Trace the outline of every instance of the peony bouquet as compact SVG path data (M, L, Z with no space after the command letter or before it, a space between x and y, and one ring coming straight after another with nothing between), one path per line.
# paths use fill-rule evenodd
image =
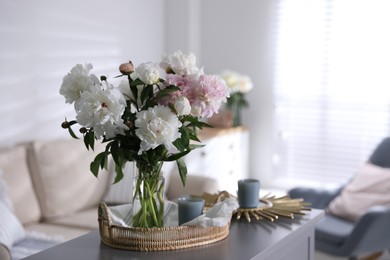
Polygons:
M66 103L73 104L76 115L75 120L65 120L61 126L67 129L72 137L78 138L72 128L77 123L87 149L93 149L96 141L106 143L106 149L97 155L90 166L91 172L97 177L99 170L107 166L108 157L112 156L115 166L116 177L115 182L120 181L123 177L123 168L126 162L133 161L138 169L138 175L135 181L133 200L137 199L140 209L134 210L133 226L147 227L162 226L162 217L164 208L161 190L163 186L159 182L163 162L170 161L176 161L181 179L184 186L187 173L186 166L182 157L194 149L202 146L197 136L197 130L208 125L201 119L210 117L217 112L229 96L229 90L225 82L218 75L207 75L196 64L196 57L193 53L185 54L178 50L171 55L163 56L160 63L145 62L135 66L130 62L119 65L122 81L116 86L110 83L106 76L98 77L91 73L92 64L77 65L64 77L59 93L64 96Z

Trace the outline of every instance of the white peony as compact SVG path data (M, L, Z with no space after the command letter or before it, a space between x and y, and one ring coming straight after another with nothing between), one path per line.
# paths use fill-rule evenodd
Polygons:
M128 100L133 100L135 99L130 88L130 86L128 80L123 80L119 83L118 87L121 92L127 101Z
M177 98L174 104L174 107L178 115L189 115L191 111L191 106L189 100L185 97L182 96L182 97Z
M79 100L81 95L85 91L89 91L91 87L95 84L99 84L98 78L93 74L89 75L89 74L93 67L92 64L88 63L84 65L78 64L74 66L68 74L64 76L62 84L60 88L60 94L64 96L66 103L72 103Z
M149 62L145 63L142 63L138 66L136 67L134 72L131 75L132 79L134 79L138 78L143 82L148 85L150 85L155 84L159 82L160 75L159 72L159 68L158 64L157 64Z
M104 136L108 139L115 137L116 134L124 134L124 131L128 129L121 117L123 114L126 106L126 102L122 94L116 89L107 89L103 90L97 85L93 86L89 91L82 92L79 102L79 110L76 117L77 122L81 125L87 128L93 128L97 139Z
M137 119L135 120L136 134L141 140L140 149L138 153L139 155L148 150L156 148L158 146L163 144L168 151L175 151L176 149L172 143L177 139L181 137L179 130L182 124L177 117L168 107L157 105L158 106L151 107L147 110L141 111L137 113Z
M183 54L183 53L179 50L170 55L164 55L161 62L160 63L160 67L166 71L172 71L176 74L181 75L191 75L199 73L199 69L196 65L196 58L194 54L190 52L188 55Z

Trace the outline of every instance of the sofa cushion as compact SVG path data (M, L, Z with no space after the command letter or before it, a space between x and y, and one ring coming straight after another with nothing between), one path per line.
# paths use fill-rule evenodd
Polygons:
M375 149L369 159L369 162L373 164L381 167L390 168L390 137L388 137L383 139Z
M98 211L97 207L93 207L93 208L85 210L66 216L60 218L49 222L48 223L66 227L70 227L86 229L94 230L99 228L98 217Z
M339 195L330 202L328 210L331 214L353 221L357 220L371 207L377 205L390 206L390 168L384 168L368 163L367 163L361 167L351 182L345 186Z
M6 194L13 206L14 213L23 224L40 221L41 216L41 212L36 194L33 187L27 162L26 150L25 146L20 145L12 148L4 148L0 150L0 168L2 171L2 178L5 184Z
M91 150L87 150L82 140L68 139L67 140L47 141L39 141L32 143L28 159L31 171L31 175L36 188L38 197L42 212L42 216L46 219L52 219L69 214L98 205L106 191L108 175L105 170L101 171L97 179L90 171L90 163L98 153L104 150L104 146L98 142L95 147L95 152Z
M332 244L336 246L341 245L348 238L352 231L354 227L354 223L331 215L327 214L321 221L316 224L315 233L316 240L321 241L326 241L327 244Z
M44 238L49 238L54 241L66 241L86 234L92 231L89 229L84 228L66 227L65 227L61 225L41 222L43 223L35 223L25 226L25 230L29 237L32 234L38 234L36 235L41 236Z

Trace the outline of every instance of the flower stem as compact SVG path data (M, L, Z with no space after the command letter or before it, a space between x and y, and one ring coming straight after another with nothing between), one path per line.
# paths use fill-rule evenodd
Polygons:
M164 201L163 197L164 191L164 180L160 175L162 162L152 166L138 164L138 175L135 180L133 204L133 214L132 225L136 227L162 227L164 222L163 220L164 214Z

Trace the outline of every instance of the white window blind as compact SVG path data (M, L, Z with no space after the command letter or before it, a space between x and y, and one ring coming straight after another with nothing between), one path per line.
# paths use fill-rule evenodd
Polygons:
M319 184L346 182L368 158L372 151L382 138L390 135L390 17L390 0L280 0L277 12L277 28L275 54L276 58L275 79L275 122L276 126L274 164L275 180L281 179L285 182L292 180L297 182L308 181Z

